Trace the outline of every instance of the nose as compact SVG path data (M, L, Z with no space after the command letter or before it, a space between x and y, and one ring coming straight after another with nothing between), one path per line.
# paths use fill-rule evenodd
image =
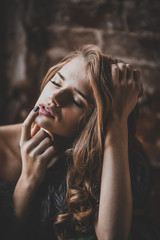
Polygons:
M49 97L50 101L56 105L58 107L63 107L68 104L71 100L72 98L72 94L70 89L60 89L50 95Z

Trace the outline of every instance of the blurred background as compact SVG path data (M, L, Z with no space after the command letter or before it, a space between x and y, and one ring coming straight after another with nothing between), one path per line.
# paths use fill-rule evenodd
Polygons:
M96 44L107 53L122 59L128 63L132 64L141 71L141 78L144 89L144 95L139 104L139 118L137 121L137 137L143 145L149 159L151 165L152 177L152 186L150 196L152 204L148 207L152 216L160 221L160 118L160 13L160 0L61 0L0 0L0 125L12 124L22 122L32 108L39 94L40 85L48 69L71 51L75 50L80 45L86 43L91 43Z

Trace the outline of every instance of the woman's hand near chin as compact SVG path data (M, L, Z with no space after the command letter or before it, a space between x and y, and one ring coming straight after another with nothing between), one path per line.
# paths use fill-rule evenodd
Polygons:
M22 170L21 175L17 183L14 193L14 204L15 212L16 216L20 219L24 219L27 215L29 211L32 200L35 194L37 189L44 179L47 167L49 162L53 158L54 150L53 143L49 135L44 131L37 128L35 132L31 134L31 127L35 119L38 114L38 112L31 111L30 113L22 125L22 129L20 142L20 146L22 161ZM54 160L52 160L52 165L54 164Z

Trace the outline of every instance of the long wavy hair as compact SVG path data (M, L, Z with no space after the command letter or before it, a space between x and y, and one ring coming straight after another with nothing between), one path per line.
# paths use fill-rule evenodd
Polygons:
M74 141L69 153L66 155L67 167L65 180L65 188L61 207L53 218L52 217L54 229L59 239L76 239L76 236L84 235L94 231L94 226L97 220L98 210L99 205L100 187L103 155L103 145L105 134L104 134L107 130L107 117L112 105L112 88L111 69L111 65L120 61L102 53L98 47L94 45L85 45L79 50L72 53L66 57L58 64L50 68L42 84L42 90L55 74L58 71L66 64L76 57L82 57L86 62L86 71L93 93L93 106L89 115L88 114L82 129L77 137ZM129 150L132 147L134 139L135 131L136 107L131 113L128 119ZM56 190L52 188L52 194Z

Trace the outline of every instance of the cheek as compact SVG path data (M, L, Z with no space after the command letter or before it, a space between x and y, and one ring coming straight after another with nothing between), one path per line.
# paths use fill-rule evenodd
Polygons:
M46 116L40 115L38 115L35 120L35 121L39 127L45 128L47 130L51 132L53 131L53 125L54 127L53 123L53 120L50 119L45 117Z
M77 111L73 110L73 111L71 110L69 111L65 111L62 113L63 117L63 122L65 123L72 128L72 126L76 126L78 127L80 125L81 119L84 113L83 111Z
M60 124L63 129L64 132L66 136L74 137L75 136L81 131L84 125L85 124L81 122L83 121L81 121L84 114L84 111L79 113L78 112L76 113L71 112L67 111L65 115L64 113L65 118L62 120L64 121L60 123L62 124Z

